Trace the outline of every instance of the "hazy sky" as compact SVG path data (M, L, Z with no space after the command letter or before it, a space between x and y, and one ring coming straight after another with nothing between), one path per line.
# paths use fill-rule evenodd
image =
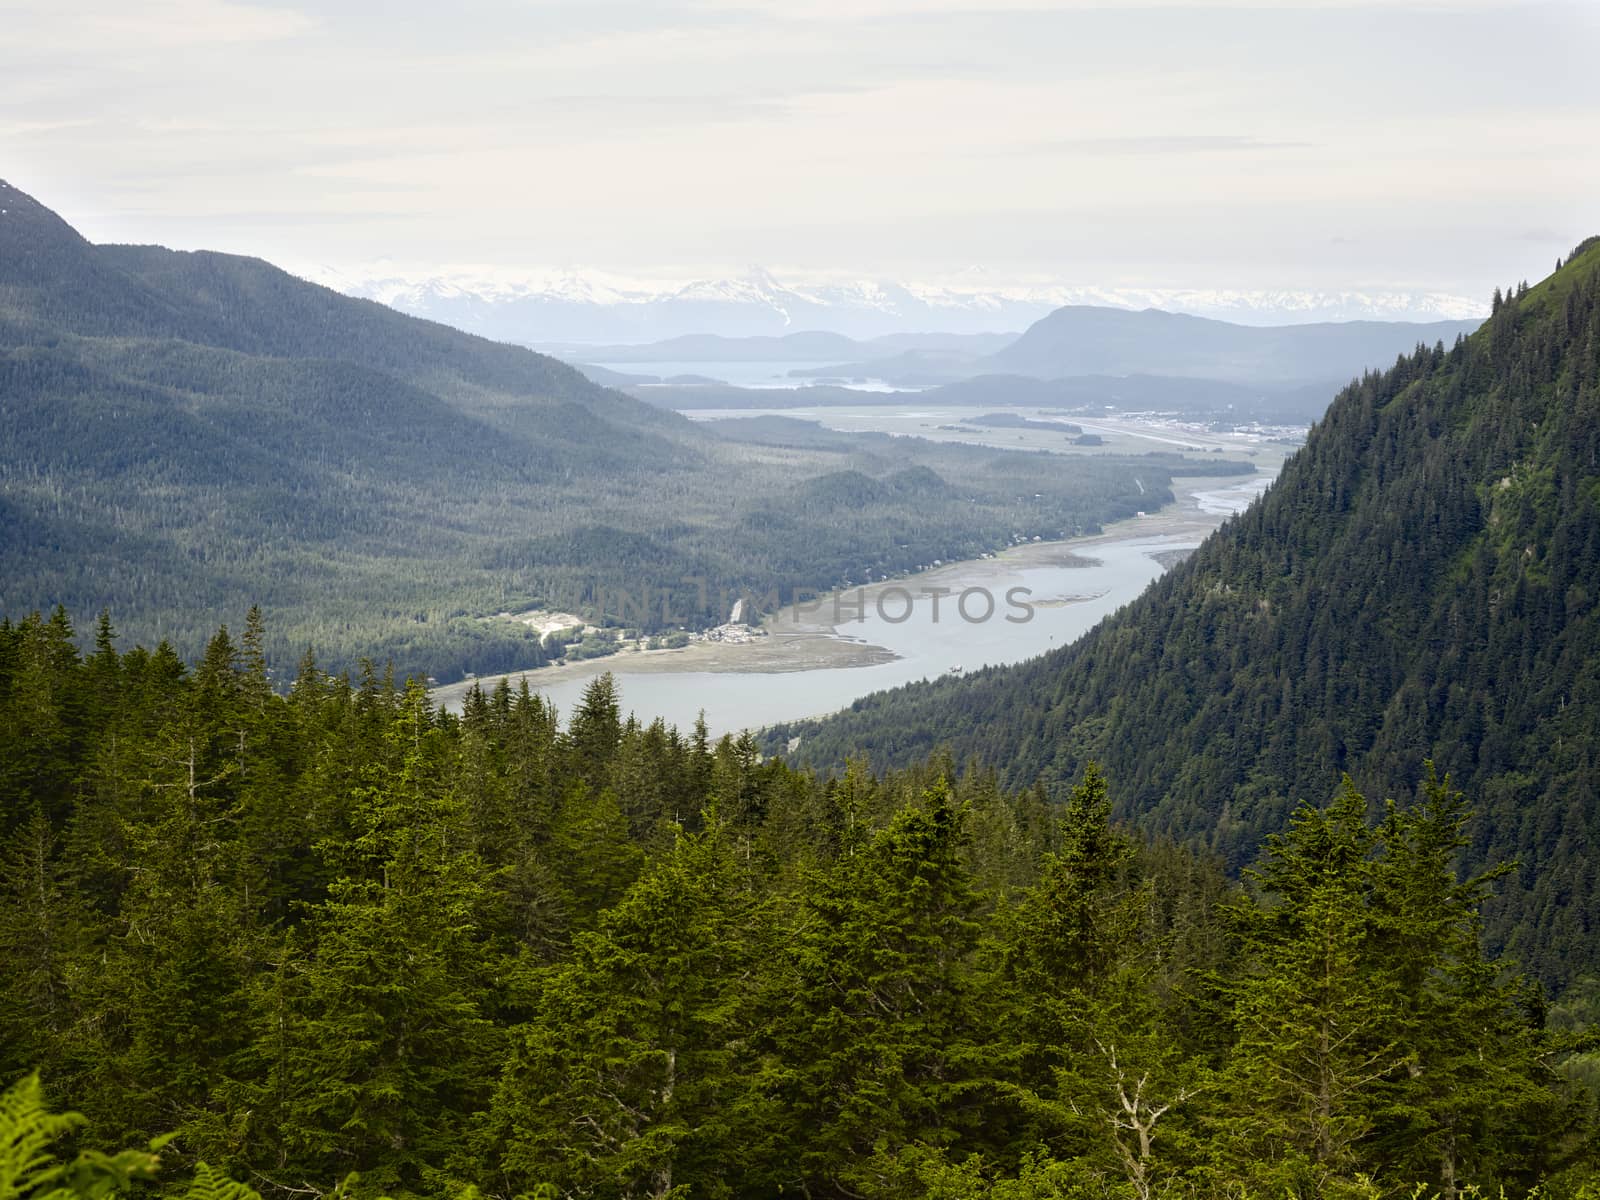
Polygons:
M1078 285L1433 288L1478 295L1497 282L1547 273L1554 257L1600 227L1600 3L1389 2L1108 4L961 0L412 0L233 3L229 0L0 0L0 173L100 240L134 240L253 253L284 262L581 264L643 274L709 272L754 265L934 279L977 267L996 280L1036 278Z

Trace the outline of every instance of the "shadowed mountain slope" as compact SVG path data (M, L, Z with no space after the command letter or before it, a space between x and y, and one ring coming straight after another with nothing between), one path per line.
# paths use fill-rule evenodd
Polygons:
M862 752L880 766L916 760L940 744L996 765L1014 784L1040 778L1059 788L1096 758L1112 779L1120 812L1164 833L1209 844L1241 864L1300 798L1325 798L1345 771L1371 796L1410 794L1430 757L1479 805L1470 862L1519 861L1488 910L1488 936L1555 983L1599 966L1600 842L1600 426L1600 238L1585 243L1551 279L1506 298L1482 329L1453 346L1424 349L1344 390L1269 492L1136 601L1073 645L1031 662L867 697L839 718L778 729L771 744L801 735L800 759L830 765Z

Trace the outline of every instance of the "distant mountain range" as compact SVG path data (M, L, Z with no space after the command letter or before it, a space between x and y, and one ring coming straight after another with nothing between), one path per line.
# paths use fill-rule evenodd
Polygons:
M906 348L892 355L798 370L797 376L827 378L872 377L905 386L925 386L995 374L1055 380L1087 376L1151 375L1211 380L1274 388L1327 384L1330 392L1364 370L1383 368L1421 344L1449 343L1479 327L1479 319L1421 323L1360 321L1256 327L1152 309L1137 312L1101 306L1072 305L1057 309L990 354L952 347Z
M979 278L951 283L869 280L806 282L755 269L736 277L670 281L625 279L598 272L518 273L493 268L428 271L402 270L381 264L360 270L303 265L295 273L349 295L377 300L401 311L500 340L542 345L553 343L637 343L710 332L732 337L780 335L803 330L824 330L859 339L906 333L996 333L1021 330L1063 305L1092 305L1131 309L1157 308L1255 325L1355 320L1426 321L1484 316L1481 302L1449 294L1380 289L1359 291L1102 288L1071 285L991 284Z
M1421 344L1451 343L1479 327L1480 319L1420 323L1360 321L1319 323L1257 328L1184 314L1149 310L1135 313L1101 307L1072 306L1061 308L1030 327L1022 336L985 360L984 369L1047 378L1100 374L1127 375L1135 372L1259 384L1303 384L1324 381L1342 384L1365 369L1386 368Z
M609 365L601 368L584 361L585 347L565 347L561 353L598 383L636 389L634 394L669 408L746 407L839 402L806 395L806 382L843 385L870 379L923 390L918 402L1153 407L1197 413L1229 412L1272 420L1309 421L1319 416L1337 389L1367 371L1385 368L1420 345L1451 345L1480 326L1477 319L1423 323L1359 321L1255 327L1151 309L1137 312L1100 306L1065 306L1040 319L1019 335L899 335L864 341L824 332L738 338L699 334L634 346L589 347L589 356ZM798 393L786 400L767 387L742 394L715 377L715 364L787 363ZM662 368L671 363L706 364L712 378ZM658 375L633 372L628 363L657 365Z

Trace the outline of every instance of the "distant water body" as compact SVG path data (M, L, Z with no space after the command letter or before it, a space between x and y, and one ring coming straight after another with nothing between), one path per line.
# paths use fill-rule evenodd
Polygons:
M899 582L917 600L906 619L900 620L904 604L885 603L882 615L870 606L862 619L840 623L836 635L887 649L897 656L889 662L793 671L668 671L656 655L647 671L627 653L589 662L582 673L539 688L564 716L573 710L592 679L608 669L616 675L624 708L646 722L658 717L685 730L702 710L714 735L839 711L866 694L919 680L1023 661L1070 643L1137 596L1177 558L1172 552L1195 548L1198 534L1163 536L1130 532L1128 536L1089 544L1074 552L1090 565L1020 567L1001 557L956 564L962 586L983 586L996 600L996 612L986 621L968 622L944 599L937 619L921 591L926 582L914 576ZM826 409L803 413L826 424L909 432L918 419L952 421L967 410L911 411L900 408ZM1213 519L1240 513L1272 483L1278 463L1243 480L1205 480L1205 490L1192 493L1193 505ZM1220 441L1227 449L1254 453L1250 438L1215 438L1178 426L1136 425L1123 421L1114 428L1125 437L1130 430L1154 444ZM745 367L753 374L786 370L788 364L617 364L617 369L649 374L712 373L711 368ZM1033 616L1026 622L1008 621L1007 591L1025 587ZM969 434L975 441L989 432L973 427ZM727 412L690 414L721 419ZM538 673L529 676L530 686L538 687Z
M839 635L886 648L899 657L874 665L770 673L727 671L630 671L627 654L594 661L592 674L539 689L553 701L563 716L573 710L592 678L608 669L615 673L624 708L647 723L657 717L686 730L702 709L713 735L833 712L872 692L954 672L1023 661L1069 643L1141 593L1165 569L1156 556L1195 547L1192 537L1129 537L1084 548L1081 554L1094 560L1090 565L1014 567L999 558L963 564L962 584L983 587L995 598L995 612L986 621L966 621L955 609L954 597L943 599L936 618L915 577L903 581L904 589L918 601L908 606L899 596L884 600L882 615L870 603L860 621L846 599ZM1009 588L1027 588L1026 601L1034 606L1030 620L1006 621L1023 613L1005 601ZM976 597L969 606L969 616L980 616L984 606Z
M813 362L748 362L702 361L698 362L598 362L591 364L624 374L658 377L664 380L682 376L697 376L717 380L733 386L758 390L800 388L823 382L843 385L865 392L891 392L920 390L896 387L881 380L858 378L820 380L789 375L792 370L815 370L820 364Z

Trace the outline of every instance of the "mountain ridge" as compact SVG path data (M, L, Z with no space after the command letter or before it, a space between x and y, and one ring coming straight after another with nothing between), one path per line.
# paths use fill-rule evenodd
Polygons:
M918 758L940 745L993 763L1009 783L1063 787L1092 759L1104 764L1121 814L1168 836L1203 843L1238 865L1300 798L1323 799L1347 771L1369 795L1410 795L1430 758L1480 805L1466 865L1521 861L1487 910L1488 939L1558 986L1600 965L1600 889L1592 853L1600 844L1600 683L1592 669L1600 642L1600 239L1587 240L1547 281L1501 300L1481 330L1450 348L1421 348L1384 373L1370 372L1342 392L1267 493L1128 606L1075 643L1031 662L866 697L840 717L771 730L771 748L800 736L798 759L825 766L859 752L883 768Z
M1265 327L1246 326L1191 314L1148 309L1133 313L1101 306L1070 305L1058 309L1029 328L1017 340L984 360L987 368L1048 378L1123 373L1132 365L1145 374L1176 374L1240 382L1307 383L1329 378L1347 377L1396 354L1473 331L1479 322L1323 322Z
M267 612L268 660L282 671L311 644L338 669L391 660L400 672L444 680L541 666L555 649L513 614L536 608L579 613L584 621L622 627L623 614L602 610L601 597L650 595L629 626L705 628L728 619L722 595L782 593L989 551L1023 528L1036 537L1096 526L1141 504L1141 479L1163 494L1174 469L1236 469L1241 465L1100 458L1065 478L1039 455L911 440L752 448L673 412L590 382L567 364L311 284L259 259L213 252L88 243L46 207L6 183L0 195L0 492L7 571L0 575L0 617L63 606L81 631L107 609L135 641L192 647L257 604ZM870 479L887 507L869 512L831 501L808 483L844 471ZM891 481L916 466L962 480L961 494L911 496Z

